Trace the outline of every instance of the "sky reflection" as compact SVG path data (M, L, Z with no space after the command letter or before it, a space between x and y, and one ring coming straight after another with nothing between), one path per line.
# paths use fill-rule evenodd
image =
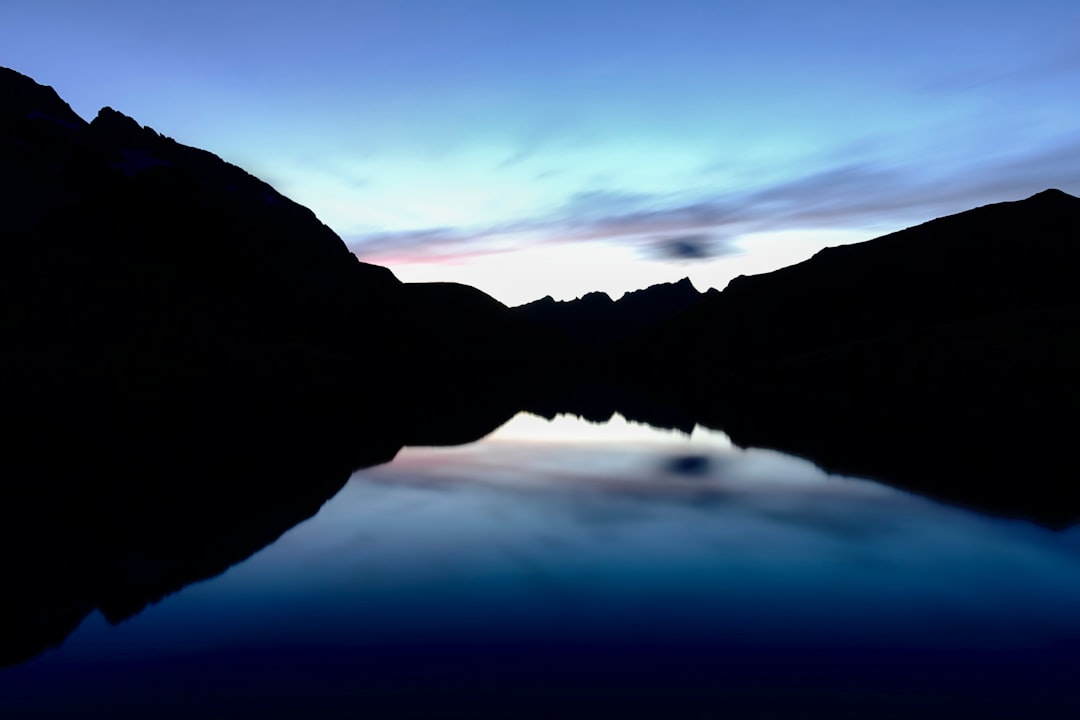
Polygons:
M275 645L284 643L537 642L595 641L727 644L754 646L1026 647L1080 638L1080 535L1075 531L1056 534L1019 522L982 518L863 480L828 476L807 462L761 450L738 450L720 433L696 431L691 438L616 421L604 427L565 418L550 426L551 435L542 440L530 429L538 420L522 416L480 443L462 448L407 448L389 465L362 471L312 520L297 527L271 547L212 582L195 585L109 634L136 638L175 633L186 644L208 631L207 640ZM672 458L708 458L707 473L671 473ZM213 631L188 628L201 615Z
M169 695L247 703L250 717L294 716L305 696L334 716L351 716L356 698L462 703L462 695L444 693L463 683L494 704L490 717L519 713L495 688L541 688L554 706L589 691L607 703L632 687L663 704L673 686L693 709L711 690L723 686L725 701L759 707L761 686L784 712L824 698L857 708L914 703L920 717L953 717L1028 706L1036 687L1049 708L1068 703L1055 689L1080 663L1080 529L1054 533L1030 524L977 516L864 480L828 476L809 463L773 452L737 449L723 434L698 429L690 436L633 425L617 416L607 425L519 416L478 444L447 448L405 448L391 464L359 471L321 511L254 556L216 578L189 586L114 628L95 614L60 648L0 675L0 694L20 707L155 707ZM132 686L143 688L143 706L130 698Z

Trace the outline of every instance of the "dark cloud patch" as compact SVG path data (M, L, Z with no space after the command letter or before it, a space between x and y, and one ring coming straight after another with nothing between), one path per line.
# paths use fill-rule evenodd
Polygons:
M658 258L689 261L709 259L716 256L730 252L732 248L729 244L718 241L713 235L701 233L662 238L655 241L648 247L652 254Z
M680 237L663 240L657 247L663 254L671 258L692 260L697 259L706 259L712 255L709 235L689 235Z
M708 244L719 250L719 243L705 240L705 234L696 231L739 222L740 214L737 207L725 200L685 203L679 203L668 196L598 190L574 195L567 203L536 224L536 230L570 241L595 240L614 240L628 244L644 246L650 254L657 254L657 246L664 246L664 240L657 242L656 237L671 236L674 240L688 239L687 246L682 249L684 259L694 252L688 245L695 244L702 252Z

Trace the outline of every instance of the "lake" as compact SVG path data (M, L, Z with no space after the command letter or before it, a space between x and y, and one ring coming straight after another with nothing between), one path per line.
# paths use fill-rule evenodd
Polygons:
M359 471L316 515L217 577L190 585L115 626L94 612L58 647L0 673L0 709L4 717L694 717L1042 717L1080 710L1080 527L1053 532L1026 521L980 515L862 479L828 475L807 461L766 450L736 448L723 433L698 427L690 435L633 424L617 415L605 424L521 414L478 443L456 447L404 448L391 463Z

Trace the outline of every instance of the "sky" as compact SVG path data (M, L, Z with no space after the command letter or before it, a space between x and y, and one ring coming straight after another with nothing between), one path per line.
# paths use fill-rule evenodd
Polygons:
M722 288L735 276L769 271L804 259L826 246L855 242L987 203L1020 199L1052 186L1080 196L1080 4L1072 0L751 0L302 0L187 0L183 2L128 0L1 0L0 62L56 89L85 119L108 105L183 143L204 148L245 169L311 209L364 260L389 266L403 281L465 281L512 305L549 295L566 300L596 289L611 295L688 276L699 289Z

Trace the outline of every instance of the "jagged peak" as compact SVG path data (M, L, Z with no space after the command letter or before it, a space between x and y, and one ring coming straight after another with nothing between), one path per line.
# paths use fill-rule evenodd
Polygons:
M608 293L601 291L593 291L585 294L577 299L579 301L608 303L613 303L614 301Z
M90 125L91 129L100 137L105 138L111 142L122 144L128 146L155 147L160 148L163 140L167 146L178 146L176 142L170 138L159 133L149 126L142 125L136 120L129 116L110 107L106 106L101 109ZM190 152L216 157L206 151L191 147Z
M91 123L91 127L99 130L104 129L112 132L135 133L140 133L145 129L136 120L108 106L100 109L97 115Z
M519 309L523 308L531 310L539 308L548 308L557 306L561 304L560 302L555 300L553 296L549 294L544 296L544 297L515 306L515 309Z
M635 297L641 297L675 293L682 295L700 295L700 293L692 283L688 277L685 277L676 282L657 283L646 288L625 292L619 300Z

